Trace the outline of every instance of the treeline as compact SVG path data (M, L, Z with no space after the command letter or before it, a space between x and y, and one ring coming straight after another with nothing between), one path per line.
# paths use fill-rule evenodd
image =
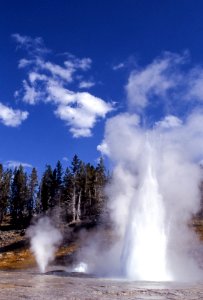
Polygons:
M57 208L65 222L74 222L86 219L95 219L100 215L105 204L105 197L103 189L108 179L105 169L102 157L96 166L82 162L76 154L72 160L70 166L63 170L61 162L58 161L54 170L50 165L46 165L45 170L40 180L39 180L36 168L33 168L29 175L21 165L13 170L9 169L4 170L3 165L0 163L0 225L5 216L9 216L11 224L18 228L28 226L33 217L43 213L45 214Z

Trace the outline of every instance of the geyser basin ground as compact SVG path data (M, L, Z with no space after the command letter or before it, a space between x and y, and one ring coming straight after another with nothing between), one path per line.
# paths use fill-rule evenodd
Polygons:
M58 272L60 275L52 269L52 271L47 274L41 274L31 271L12 272L0 271L0 299L8 300L17 299L47 299L51 300L60 299L72 299L76 300L89 299L132 299L147 300L151 299L156 300L161 300L174 299L183 300L188 299L195 300L203 299L203 283L178 283L140 282L88 277L88 275L65 273Z

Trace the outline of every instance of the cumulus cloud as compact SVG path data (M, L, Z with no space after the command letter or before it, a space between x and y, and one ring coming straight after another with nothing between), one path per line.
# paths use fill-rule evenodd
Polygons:
M27 119L28 115L28 113L27 111L23 111L16 109L16 110L1 103L0 104L0 122L4 124L5 126L16 127L20 125L23 121Z
M59 105L55 113L61 119L67 122L67 124L71 127L70 131L71 131L74 137L86 136L91 136L91 130L95 124L98 117L102 117L104 118L107 113L111 110L111 105L105 102L101 99L94 96L88 93L77 93L73 94L69 94L69 101L76 106L64 105L65 104Z
M30 59L24 58L19 61L19 68L26 68L27 72L28 78L23 80L23 87L22 98L24 102L34 105L40 101L47 103L51 103L55 105L55 115L62 120L68 125L70 131L74 137L88 137L92 135L92 130L98 120L105 117L108 112L112 111L113 105L87 92L79 92L71 90L69 86L79 80L78 84L79 88L86 89L92 87L95 83L91 80L86 80L80 72L86 72L91 68L92 60L89 58L85 58L79 59L72 55L68 54L66 59L62 65L54 63L44 58L43 51L35 52ZM40 50L40 47L44 48L42 39L39 38L33 39L16 34L13 36L19 45L27 50L29 55L32 54L32 49L34 44ZM19 97L20 92L15 94Z

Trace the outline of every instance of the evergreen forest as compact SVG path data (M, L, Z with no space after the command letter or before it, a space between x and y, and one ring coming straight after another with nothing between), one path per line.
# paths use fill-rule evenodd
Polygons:
M85 163L75 154L70 164L64 171L60 160L53 169L51 165L46 165L45 169L40 179L36 168L32 168L31 172L27 173L21 165L13 170L4 168L0 163L0 226L5 218L11 227L15 229L26 228L34 217L57 212L62 222L70 224L82 221L92 221L97 222L101 216L108 215L106 203L107 199L104 187L109 182L110 178L105 168L103 159L101 157L96 167L89 163ZM203 181L200 186L201 196L201 208L197 216L203 218Z
M39 179L37 170L34 167L29 174L24 169L21 165L13 170L4 168L0 163L0 226L5 218L9 220L10 225L14 228L26 228L30 223L33 217L44 214L48 214L57 209L63 222L72 223L79 222L82 220L97 220L104 210L106 199L104 192L104 187L108 180L108 176L105 169L102 157L95 167L89 163L84 163L76 154L69 165L64 171L59 160L54 168L50 165L46 165L45 169L40 179Z

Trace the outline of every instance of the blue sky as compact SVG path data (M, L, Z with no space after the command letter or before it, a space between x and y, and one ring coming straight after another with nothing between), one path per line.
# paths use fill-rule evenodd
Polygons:
M186 0L158 0L95 1L87 0L17 1L1 0L0 7L0 133L1 138L0 161L6 165L13 162L18 162L37 167L41 173L46 163L54 165L59 158L66 166L76 152L83 161L95 163L100 154L96 149L103 139L106 120L113 116L126 111L139 114L142 118L143 126L152 126L157 122L178 124L193 109L201 110L203 95L203 73L202 69L203 61L203 2Z

